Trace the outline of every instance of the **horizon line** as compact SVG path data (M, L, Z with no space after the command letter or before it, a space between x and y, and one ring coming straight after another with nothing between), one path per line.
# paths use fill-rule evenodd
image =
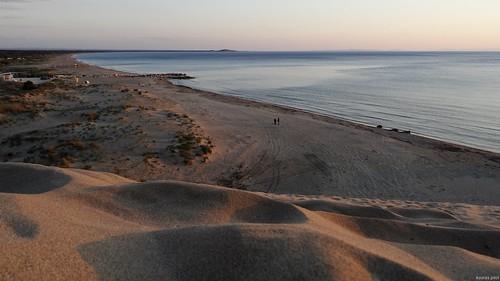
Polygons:
M42 51L65 52L402 52L400 53L408 52L412 52L414 53L419 52L423 53L444 52L485 52L483 53L492 52L500 52L500 49L485 50L481 49L439 49L435 50L431 49L427 50L415 50L393 49L336 49L314 50L247 50L225 49L118 49L106 48L84 49L62 48L0 48L0 51Z

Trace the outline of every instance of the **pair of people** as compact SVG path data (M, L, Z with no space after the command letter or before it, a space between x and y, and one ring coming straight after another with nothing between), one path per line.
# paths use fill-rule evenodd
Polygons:
M280 123L280 121L279 116L278 118L274 118L274 125L279 125Z

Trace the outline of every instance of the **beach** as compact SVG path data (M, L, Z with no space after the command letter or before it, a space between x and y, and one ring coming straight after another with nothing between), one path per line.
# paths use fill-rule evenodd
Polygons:
M500 86L500 53L490 52L333 52L257 52L242 51L238 52L104 52L76 54L75 58L85 63L111 69L135 73L181 72L197 79L171 80L176 84L241 98L295 108L336 118L374 126L381 125L385 127L411 131L412 133L490 151L500 152L500 127L498 121L500 116L496 105L500 103L497 90Z
M65 73L76 73L87 76L81 80L90 80L92 86L80 89L85 93L66 121L81 120L83 114L102 112L102 127L94 128L96 135L108 131L111 137L117 136L117 141L100 142L103 160L88 163L96 170L111 172L136 180L174 179L244 188L253 191L314 195L318 194L368 198L488 204L500 204L500 191L496 187L500 181L500 155L407 134L378 129L299 111L172 85L167 81L144 77L113 77L118 72L84 64L74 69L74 61L68 56L63 56L50 63ZM214 146L205 164L199 156L190 166L170 160L172 152L165 148L175 144L178 131L188 134L192 132L197 136L212 142ZM121 106L127 108L113 116L113 110ZM280 126L273 125L273 119L280 117ZM83 168L86 163L73 163L74 167ZM121 93L124 88L130 92Z
M21 96L10 98L8 105L24 106L25 111L4 110L0 117L0 156L4 162L0 167L0 228L1 252L9 254L0 255L0 279L45 280L446 280L473 280L479 276L498 276L500 272L500 154L381 128L367 126L299 110L227 96L176 85L161 77L136 75L79 63L69 54L54 56L37 66L66 76Z

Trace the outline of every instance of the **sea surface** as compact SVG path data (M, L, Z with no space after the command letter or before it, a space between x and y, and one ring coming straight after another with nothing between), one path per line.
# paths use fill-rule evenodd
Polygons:
M175 82L188 86L243 98L292 107L367 124L412 131L417 134L492 151L500 152L500 53L459 52L108 52L77 54L77 59L87 63L113 69L139 73L155 73L182 72L197 77L193 80Z

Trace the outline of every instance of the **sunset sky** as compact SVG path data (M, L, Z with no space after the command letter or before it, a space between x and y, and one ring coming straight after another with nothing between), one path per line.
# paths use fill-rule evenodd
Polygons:
M143 49L217 49L226 48L242 50L349 50L353 49L376 50L500 50L500 1L496 0L291 0L175 0L86 0L0 0L0 48Z

